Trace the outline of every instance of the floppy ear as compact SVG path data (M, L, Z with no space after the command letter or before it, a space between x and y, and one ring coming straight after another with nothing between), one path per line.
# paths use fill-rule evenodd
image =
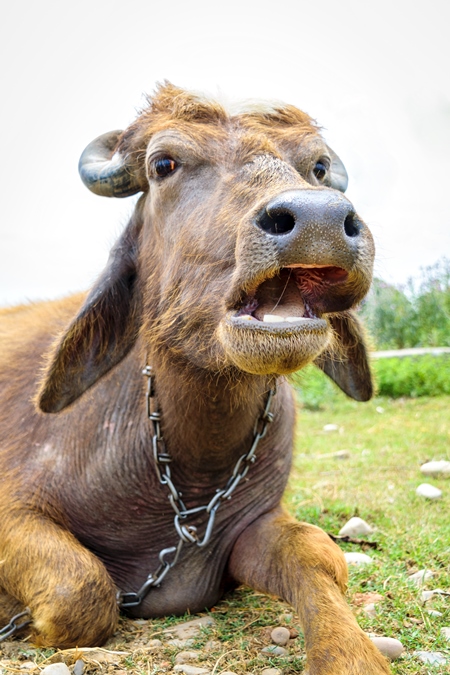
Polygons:
M73 402L87 389L125 357L135 342L140 328L141 312L140 294L137 285L137 253L140 225L137 220L130 223L111 252L107 266L88 296L80 311L59 340L54 349L38 395L38 406L44 412L58 412Z
M367 348L365 343L363 327L353 312L347 311L335 316L328 317L335 332L339 345L336 350L324 352L313 362L320 368L349 396L358 401L367 401L373 396L373 388Z

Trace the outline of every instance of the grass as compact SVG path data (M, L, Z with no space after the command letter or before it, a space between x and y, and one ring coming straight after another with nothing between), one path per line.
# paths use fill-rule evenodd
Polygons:
M368 632L398 638L405 647L405 655L391 665L394 675L420 675L450 673L450 644L440 634L441 627L450 626L450 596L438 596L423 605L420 591L407 580L409 574L420 569L429 568L435 576L423 588L450 590L450 479L425 479L420 472L420 465L430 459L450 459L450 397L399 399L377 398L366 404L352 403L330 385L321 383L321 406L303 405L299 411L295 461L285 501L287 508L299 518L316 524L335 536L350 516L359 515L377 529L364 538L376 546L341 543L342 549L362 551L373 557L373 564L362 568L351 567L348 598L362 628ZM270 644L269 629L279 624L299 630L298 619L285 603L247 589L240 589L226 597L209 612L216 624L202 630L192 648L200 651L195 666L208 667L217 675L224 671L260 674L264 667L279 667L285 675L301 673L304 667L303 641L301 634L289 646L289 657L261 657L261 649ZM84 653L85 673L110 673L116 675L148 675L171 672L180 649L169 645L155 646L149 641L163 638L163 630L192 616L148 621L121 620L120 630L103 651ZM0 667L4 672L38 673L43 666L55 660L64 660L71 666L81 653L36 649L27 642L8 642L0 645ZM423 665L413 654L416 650L439 651L449 658L447 666ZM443 490L442 500L428 501L415 495L415 487L428 480ZM373 617L363 611L364 602L373 598L374 592L381 597ZM339 428L334 432L325 432L323 427L331 423ZM346 451L347 459L332 456L339 451ZM431 616L430 609L440 612L443 616Z

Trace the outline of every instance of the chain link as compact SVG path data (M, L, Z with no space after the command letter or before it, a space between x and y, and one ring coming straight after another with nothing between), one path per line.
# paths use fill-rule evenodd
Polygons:
M175 513L174 520L174 526L179 538L178 545L163 549L159 554L160 565L154 573L148 575L147 579L137 592L118 593L118 602L121 608L126 608L138 606L151 588L159 585L172 567L177 563L183 544L193 544L200 548L206 547L211 538L217 511L225 500L229 500L241 481L245 478L251 466L256 460L256 452L259 442L266 435L269 424L273 421L273 414L270 410L273 398L276 392L276 387L269 390L263 412L255 423L253 440L249 451L241 456L236 463L231 476L223 489L218 489L208 504L188 509L181 499L181 494L172 482L170 466L171 458L166 449L161 430L161 416L159 411L152 409L152 400L154 396L154 374L151 366L147 365L142 372L148 379L147 384L146 400L147 414L153 426L152 446L156 472L159 482L168 488L169 493L168 498ZM203 512L207 513L208 518L203 537L199 535L197 527L183 523L188 518ZM167 560L165 556L173 556L171 560Z
M24 611L12 617L9 623L0 630L0 642L4 641L9 637L20 631L23 628L30 624L32 621L30 610L27 607ZM17 625L16 621L26 616L29 617L24 621L18 624Z

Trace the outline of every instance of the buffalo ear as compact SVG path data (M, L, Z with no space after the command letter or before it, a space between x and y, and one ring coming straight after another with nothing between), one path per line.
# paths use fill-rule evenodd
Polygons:
M106 268L89 294L83 306L55 345L38 394L37 403L42 412L58 412L73 402L86 390L124 358L136 341L141 322L141 306L139 290L137 286L137 251L140 225L131 221L111 252Z
M360 322L352 312L348 311L335 316L328 316L335 333L335 338L338 342L338 346L332 350L324 352L313 362L320 368L350 397L358 401L367 401L373 396L373 389L371 372L369 364L368 352L364 337L364 331Z

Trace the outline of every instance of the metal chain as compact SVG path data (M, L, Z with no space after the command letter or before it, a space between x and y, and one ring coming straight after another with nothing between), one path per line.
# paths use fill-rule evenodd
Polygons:
M251 466L256 460L256 452L259 442L266 435L268 426L273 420L273 414L270 410L273 398L276 392L276 387L269 390L263 412L255 422L253 440L249 451L239 458L228 481L223 489L217 489L213 498L206 505L187 509L181 498L181 494L175 486L171 478L170 463L172 459L166 449L161 430L161 416L159 410L152 410L152 400L154 396L154 376L152 367L147 365L142 372L148 379L146 398L147 414L152 423L154 432L152 440L153 454L158 480L163 486L167 486L169 492L168 499L175 513L174 522L175 529L179 537L177 545L161 550L159 554L160 564L155 572L148 575L147 579L137 592L118 593L118 602L121 608L137 607L152 587L159 586L163 579L178 560L183 544L194 544L200 548L206 547L211 538L217 511L225 500L229 500L241 481L247 474ZM203 537L199 536L197 527L183 523L189 516L196 515L204 511L208 517Z
M24 611L12 617L9 623L0 630L0 642L4 641L9 637L18 632L32 622L30 611L27 607ZM25 616L29 617L28 619L19 624L16 623L18 619L20 619Z

